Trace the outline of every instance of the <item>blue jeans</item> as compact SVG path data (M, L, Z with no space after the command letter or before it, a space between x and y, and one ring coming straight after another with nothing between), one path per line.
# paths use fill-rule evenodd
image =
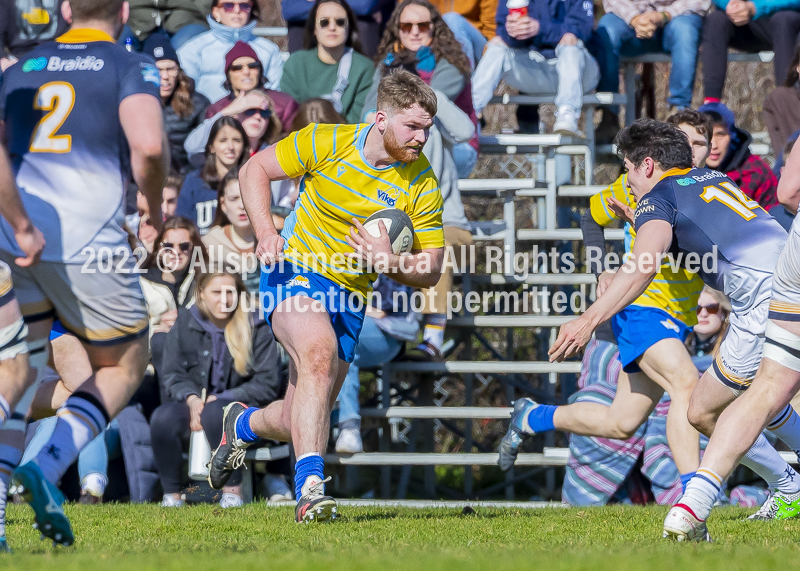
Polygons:
M339 423L347 420L360 419L359 391L360 389L359 368L364 367L368 368L382 365L394 358L401 350L402 342L384 333L377 325L376 319L366 315L356 348L354 359L350 366L338 397L339 405Z
M633 28L615 14L607 13L601 18L596 31L597 51L595 55L600 67L601 78L596 91L617 93L619 89L619 60L621 55L631 57L647 53L671 53L672 64L669 81L669 90L668 103L679 108L690 107L695 78L699 47L702 34L703 18L695 14L685 14L674 18L663 28L658 29L652 38L644 40L638 39Z
M460 14L453 12L449 12L442 16L443 19L461 45L470 62L472 70L474 70L483 53L488 40L467 20Z
M459 179L465 179L469 177L477 162L478 154L474 147L471 146L469 142L465 142L453 146L453 156Z
M81 482L88 474L99 473L108 476L108 460L118 458L121 454L121 446L118 423L115 418L106 429L86 446L81 452L78 459L78 467L79 475ZM27 446L20 465L36 458L41 449L48 441L54 430L58 417L53 416L41 420L34 436Z

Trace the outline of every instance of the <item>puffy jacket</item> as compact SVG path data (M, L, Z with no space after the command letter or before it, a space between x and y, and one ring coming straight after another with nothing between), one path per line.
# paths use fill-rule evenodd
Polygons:
M501 37L510 48L533 48L549 59L555 57L555 48L566 33L573 33L580 41L587 42L591 35L594 23L593 5L591 0L533 0L528 7L529 16L539 22L540 29L537 35L525 40L518 40L511 37L505 29L505 22L509 12L505 2L499 2L496 16L497 28L497 35Z
M207 15L211 12L212 0L129 0L130 8L130 15L127 23L138 39L142 41L156 28L161 28L172 34L189 24L205 24Z
M209 389L209 380L212 364L212 339L187 308L180 310L175 324L166 337L163 382L167 395L175 401L184 402L191 395L200 396L203 389ZM279 373L279 363L277 346L270 327L260 316L253 328L252 352L254 360L252 370L243 376L236 372L230 352L226 352L223 365L226 384L225 398L243 402L249 406L264 406L280 398L283 388Z
M288 134L290 132L291 124L300 106L295 99L286 93L270 89L264 90L274 102L276 115L281 122L283 128L283 132ZM226 96L212 104L206 109L204 119L210 119L220 112L233 102L234 97L229 92Z
M168 103L163 109L164 124L169 143L171 155L171 161L173 169L183 174L189 170L190 166L188 156L184 148L184 143L188 135L201 124L210 103L207 98L198 92L193 92L192 97L194 108L189 117L181 118Z
M140 283L148 310L151 337L155 327L161 324L161 318L164 313L178 308L178 306L185 308L193 305L193 288L195 276L194 270L190 269L181 284L167 284L161 277L161 270L155 266L148 269L147 273L140 277ZM177 286L177 297L172 291Z
M196 83L196 89L211 101L216 101L228 94L223 87L225 80L225 56L238 40L250 45L255 51L264 68L264 74L268 79L267 88L278 90L283 68L283 60L277 45L266 39L255 36L253 32L257 22L253 21L241 28L232 28L216 22L209 16L207 20L210 30L195 37L183 44L177 51L181 67Z

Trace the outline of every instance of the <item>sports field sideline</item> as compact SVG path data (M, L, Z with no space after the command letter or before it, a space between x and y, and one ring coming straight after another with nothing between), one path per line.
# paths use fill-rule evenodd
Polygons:
M709 524L715 544L676 544L659 539L666 507L622 507L554 509L494 509L477 506L472 514L456 508L422 509L342 506L340 520L328 525L295 525L292 507L268 507L257 503L238 509L223 510L211 504L167 510L155 505L108 504L95 506L68 504L66 510L76 533L76 545L70 548L52 548L49 541L42 542L31 528L31 513L27 506L10 505L8 539L16 555L0 557L0 568L30 571L113 569L122 571L169 570L205 571L322 569L332 571L416 569L450 571L465 569L572 571L582 569L618 571L649 569L741 570L800 569L800 521L750 522L742 521L752 510L725 508L715 510Z

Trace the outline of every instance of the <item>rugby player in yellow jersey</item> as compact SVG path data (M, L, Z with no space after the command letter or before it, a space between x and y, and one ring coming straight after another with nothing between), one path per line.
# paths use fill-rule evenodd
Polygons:
M428 162L421 153L437 110L436 94L415 75L401 70L382 78L378 90L377 113L373 125L312 125L254 156L240 172L242 197L258 238L257 256L265 265L261 280L262 308L276 337L291 357L290 382L284 399L259 410L236 403L225 408L222 441L212 457L208 482L221 489L233 470L240 466L247 446L261 438L293 442L297 460L295 472L296 522L327 521L336 516L336 501L324 493L323 455L326 450L331 409L351 363L363 320L365 298L376 273L369 271L371 265L404 285L429 288L438 282L444 253L441 191ZM415 234L411 255L394 256L385 227L378 239L365 232L361 222L386 206L404 210L413 222ZM280 236L272 224L269 189L271 181L303 176L297 203Z
M587 436L623 439L630 438L648 417L666 391L670 395L671 403L667 419L667 439L682 481L688 481L699 466L699 433L688 423L687 412L692 392L698 380L698 373L684 345L685 338L697 321L695 310L703 283L698 276L682 269L674 270L666 263L648 288L635 302L612 318L611 323L623 366L614 400L610 406L598 403L580 402L558 407L539 404L527 398L516 401L510 427L500 446L499 464L505 470L510 469L515 460L524 435L555 429ZM702 167L708 154L711 131L710 119L694 110L683 110L667 119L685 132L692 147L693 166ZM624 174L610 186L592 197L588 214L595 224L603 227L618 219L606 202L611 196L635 208L635 200L628 190ZM604 245L593 246L589 236L584 235L588 253L591 247L602 252L593 252L595 263L589 268L597 268L605 254ZM631 252L635 232L631 225L625 223L625 250ZM599 276L598 295L602 292L615 274L607 270Z

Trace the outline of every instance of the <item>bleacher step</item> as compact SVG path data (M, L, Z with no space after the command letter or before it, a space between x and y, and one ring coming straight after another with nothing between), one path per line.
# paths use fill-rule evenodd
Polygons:
M361 417L380 418L425 419L509 419L513 410L513 407L453 407L423 406L392 406L388 408L362 408Z
M559 373L579 373L581 369L581 362L573 362L551 363L547 361L457 361L423 362L400 361L391 363L386 365L384 370L412 372L432 372L460 374L471 373L502 374L536 374Z
M551 315L484 315L482 316L460 316L451 318L447 323L447 327L530 327L534 328L547 327L559 327L565 323L575 318L575 316Z
M387 466L395 465L428 466L446 465L453 466L487 466L496 465L498 460L498 453L373 453L369 452L346 456L331 454L325 456L326 463L331 464L372 466L381 465ZM517 456L516 466L565 466L568 460L568 449L551 448L545 449L545 453L522 453Z
M581 228L566 228L564 229L554 229L550 230L542 229L522 229L517 231L517 239L523 241L583 241L583 236ZM605 229L605 240L624 240L624 229Z

